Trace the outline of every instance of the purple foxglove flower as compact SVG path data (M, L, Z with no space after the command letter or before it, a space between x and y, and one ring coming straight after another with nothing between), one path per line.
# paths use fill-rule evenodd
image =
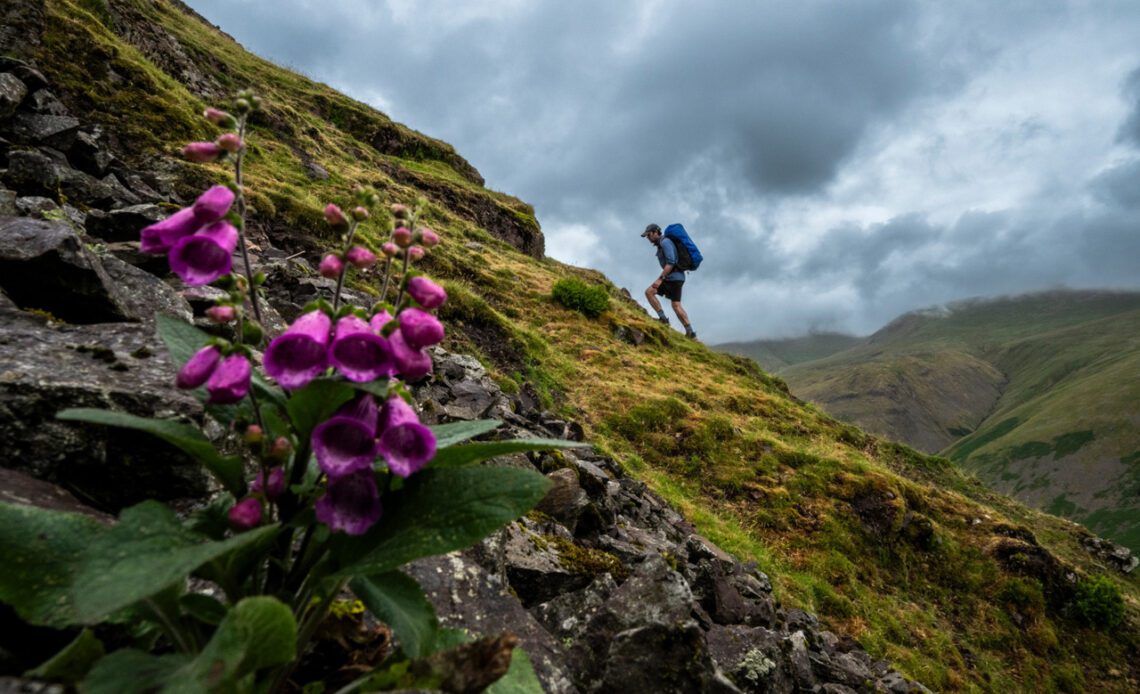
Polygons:
M228 519L231 526L237 530L247 530L257 526L261 522L262 514L262 509L260 501L256 498L251 496L244 499L236 503L228 512Z
M361 535L373 526L381 516L382 510L378 491L372 470L361 470L353 474L337 478L329 478L327 492L315 503L315 511L317 519L328 526L333 532L339 531L351 535Z
M399 227L393 231L392 240L396 245L402 248L405 248L413 243L413 233L405 227Z
M206 383L216 368L221 358L221 352L217 346L207 346L195 353L183 366L179 371L176 378L176 386L181 389L189 389L196 388Z
M330 317L318 310L299 316L284 333L273 340L265 351L263 362L266 372L284 388L292 390L303 387L323 372L327 368L331 323Z
M235 198L234 192L224 185L215 185L208 189L199 196L192 207L195 217L201 225L211 224L223 218L229 210Z
M370 325L355 315L348 315L338 320L334 338L329 349L329 360L348 380L356 382L368 382L383 377L387 378L395 373L395 363L387 340L372 329Z
M372 316L370 320L370 327L378 333L390 322L394 319L392 315L385 310L381 310Z
M400 330L406 343L414 349L420 349L437 344L444 338L444 326L436 316L416 308L408 308L399 314Z
M360 246L355 246L350 249L346 255L346 260L358 269L366 269L373 266L376 261L376 256L372 251Z
M145 253L154 254L163 254L168 252L175 243L183 237L191 235L201 227L194 214L192 208L184 208L165 219L142 229L140 250Z
M406 205L398 203L394 203L389 208L394 217L398 219L403 219L407 217L409 213L409 209Z
M424 257L426 253L425 249L421 246L411 246L407 252L409 257L412 261L416 261L420 260Z
M331 478L341 477L360 470L370 470L377 455L376 440L376 430L378 411L375 401L370 395L364 395L343 407L333 416L315 428L310 439L319 467Z
M425 277L417 276L408 280L407 289L414 300L426 310L432 310L443 304L447 298L446 291L439 285Z
M436 438L429 428L421 424L413 408L398 396L393 396L386 403L379 416L381 434L378 446L380 452L385 458L391 471L401 477L407 477L421 469L434 457L436 450Z
M320 263L318 269L319 274L323 277L331 279L337 279L343 270L343 263L337 255L331 253L323 257Z
M385 256L391 258L395 256L399 253L399 247L394 243L390 242L386 242L381 245L381 250Z
M195 163L206 163L214 161L225 152L223 149L213 142L191 142L184 146L180 153L188 160Z
M269 470L268 477L268 483L264 482L266 476L264 472L260 472L255 476L250 485L251 490L258 493L264 493L267 500L274 501L284 491L285 485L284 468L280 465Z
M420 230L420 241L423 246L430 248L440 244L440 238L436 232L429 228L425 227Z
M245 397L249 391L252 371L249 360L243 354L235 354L223 359L208 379L206 385L209 396L207 402L215 404L233 404Z
M390 334L388 339L396 365L398 373L409 382L416 382L432 372L433 364L431 357L421 349L415 349L409 346L400 330L397 330Z
M213 306L206 310L207 317L214 323L223 324L233 321L236 317L237 313L235 307L230 305L219 305Z
M362 206L356 206L351 212L354 219L358 221L362 221L366 220L370 217L370 213L368 209Z
M220 221L178 241L171 250L168 258L172 270L189 286L200 286L205 285L230 272L232 265L232 256L238 242L238 233L235 227L224 221Z

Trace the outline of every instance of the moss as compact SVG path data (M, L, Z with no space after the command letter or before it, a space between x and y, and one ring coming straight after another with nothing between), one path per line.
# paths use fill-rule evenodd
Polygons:
M573 573L596 575L608 573L618 580L623 580L629 576L629 569L614 555L606 551L581 547L569 540L556 536L544 536L545 541L556 549L559 555L561 565Z

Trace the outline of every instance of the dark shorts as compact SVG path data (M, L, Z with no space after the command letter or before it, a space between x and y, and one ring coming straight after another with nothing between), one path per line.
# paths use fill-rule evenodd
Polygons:
M672 301L680 302L681 300L684 281L663 281L657 289L656 294L667 298Z

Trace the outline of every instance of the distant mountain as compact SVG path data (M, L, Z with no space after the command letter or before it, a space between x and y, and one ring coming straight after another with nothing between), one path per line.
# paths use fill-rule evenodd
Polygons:
M828 332L814 332L806 336L773 340L758 340L742 342L732 342L714 345L713 348L723 352L751 358L766 370L774 372L799 363L821 359L850 348L862 342L863 338L840 333Z
M931 453L940 452L996 489L1051 512L1081 521L1093 530L1133 548L1140 548L1140 292L1058 290L1009 298L971 300L906 314L846 350L776 369L797 395L815 402L835 416Z

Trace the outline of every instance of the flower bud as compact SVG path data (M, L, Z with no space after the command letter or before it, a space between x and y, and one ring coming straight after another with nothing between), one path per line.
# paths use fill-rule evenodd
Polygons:
M217 138L215 142L219 147L231 153L237 153L243 149L244 145L238 135L234 133L225 133Z
M244 436L245 442L250 445L255 445L260 443L264 437L264 431L258 424L251 424L245 429Z
M355 246L350 249L346 255L346 260L358 269L366 269L372 267L376 261L376 256L372 251L360 246Z
M193 142L184 146L181 151L182 155L191 162L198 163L207 163L215 161L226 151L217 144L212 142Z
M188 360L179 371L176 378L176 386L181 389L189 389L196 388L206 383L218 365L221 360L221 352L218 347L210 345L201 349Z
M412 298L425 309L431 310L440 306L446 301L447 295L443 288L426 277L417 276L411 278L407 284L407 289Z
M234 105L235 109L240 113L248 113L251 109L251 104L249 100L245 98L240 98L235 100Z
M259 472L251 482L250 487L253 492L258 493L264 493L266 499L271 502L276 500L285 489L284 467L277 466L268 471L268 476L263 472Z
M424 248L420 246L414 246L408 249L408 253L410 260L415 261L421 260L424 256L426 252Z
M292 448L288 439L284 437L278 437L271 446L268 455L269 458L275 460L285 460L291 452Z
M243 340L246 344L255 346L260 344L264 335L262 328L255 321L249 320L242 325L242 336Z
M211 122L221 127L233 127L236 123L232 115L219 109L212 107L208 107L202 115Z
M260 501L253 497L248 497L234 504L228 513L228 519L231 526L236 530L247 530L257 526L260 522L262 517L262 510Z
M362 221L366 220L370 217L370 213L366 207L360 206L356 206L352 211L352 215L354 219L358 221Z
M402 248L405 248L411 245L413 241L413 235L411 231L405 227L399 227L393 231L392 239L396 245Z
M337 205L330 203L325 207L324 214L326 219L333 228L339 230L347 229L348 221L343 211Z
M384 255L390 258L395 256L399 253L399 249L393 242L387 242L381 245L381 249Z
M408 217L409 209L406 205L395 203L390 206L390 210L393 216L398 219L403 219Z
M320 263L318 270L320 275L325 278L334 279L338 278L343 270L343 262L336 254L327 254Z
M419 242L425 247L430 248L440 244L440 236L430 228L424 227L419 231Z
M217 305L206 310L207 317L213 322L219 324L224 324L233 321L236 317L236 311L235 307L228 305Z

